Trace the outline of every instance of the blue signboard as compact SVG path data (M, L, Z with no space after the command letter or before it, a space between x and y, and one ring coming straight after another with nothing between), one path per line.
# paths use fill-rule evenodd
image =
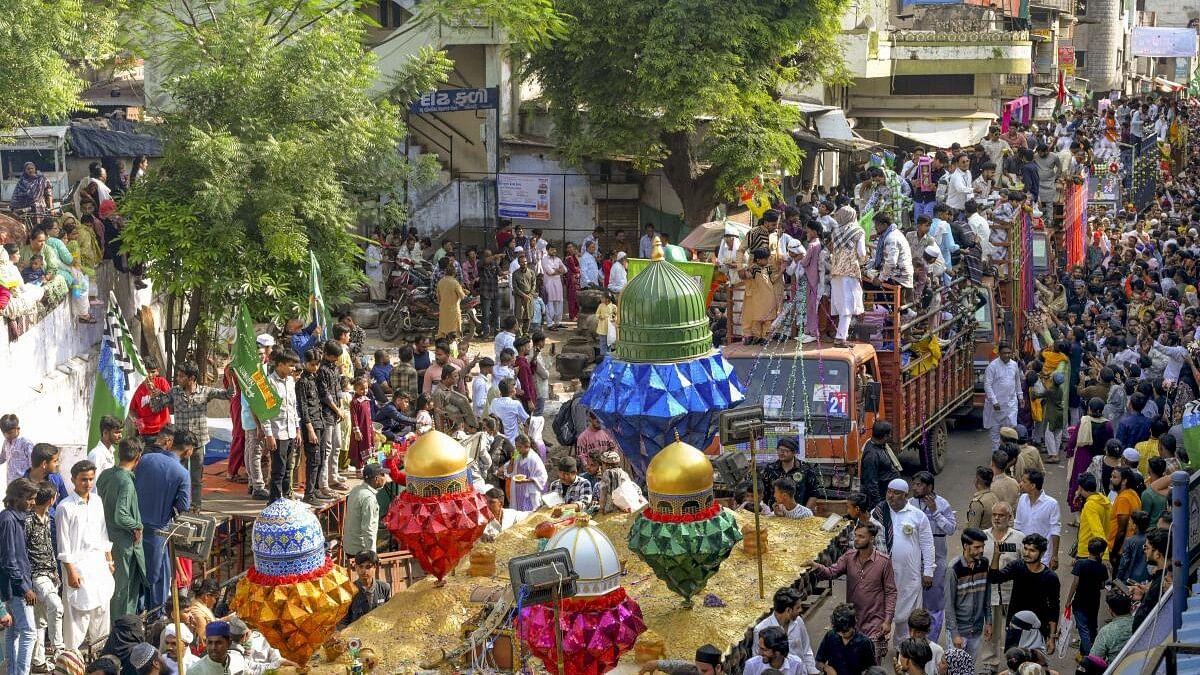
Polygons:
M425 93L418 99L412 102L409 109L411 113L431 113L465 111L498 108L499 96L497 86L486 88L462 89L449 89L437 90Z

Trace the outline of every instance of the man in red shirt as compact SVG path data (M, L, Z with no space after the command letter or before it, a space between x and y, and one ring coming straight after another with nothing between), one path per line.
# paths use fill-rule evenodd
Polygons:
M150 361L146 362L147 377L137 388L133 394L130 406L130 416L138 434L147 448L154 446L158 433L170 421L170 411L166 406L157 411L153 410L149 404L151 393L148 384L153 384L158 391L170 391L170 385L166 378L162 377L158 366Z

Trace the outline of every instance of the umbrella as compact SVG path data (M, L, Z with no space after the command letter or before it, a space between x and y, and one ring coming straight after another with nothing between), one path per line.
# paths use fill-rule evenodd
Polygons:
M751 228L747 225L729 220L706 222L694 228L678 245L688 249L709 250L714 250L718 248L726 226L736 229L739 237L745 237Z

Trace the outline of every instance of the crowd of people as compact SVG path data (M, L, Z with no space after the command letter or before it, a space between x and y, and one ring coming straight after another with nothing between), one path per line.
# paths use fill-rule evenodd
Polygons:
M144 177L149 162L144 155L136 158L133 174L125 174L123 161L119 163L119 172L111 178L100 162L91 162L88 173L75 188L73 202L55 205L51 183L34 162L25 162L8 207L26 226L25 240L3 242L4 253L0 255L0 311L21 332L41 306L53 305L68 297L74 314L81 323L94 323L91 306L99 304L96 270L103 261L113 261L120 271L130 271L120 251L120 234L125 222L117 212L117 202L132 184Z
M101 442L60 477L60 449L25 437L15 415L0 417L8 484L0 524L0 583L8 672L174 672L174 643L188 644L188 667L216 673L265 672L282 662L259 635L219 608L220 590L169 555L161 531L176 513L203 508L208 403L228 399L234 428L228 472L255 500L300 499L317 510L345 498L342 547L356 569L358 589L347 623L387 601L392 588L377 576L379 552L389 545L379 521L403 486L403 466L379 450L437 429L471 448L470 479L488 498L490 539L545 505L606 513L630 508L641 495L612 436L575 395L548 421L553 356L547 335L578 316L580 291L601 290L596 329L601 356L615 343L618 301L631 257L648 258L658 233L649 225L637 242L598 228L578 245L564 242L563 254L538 231L503 223L493 248L459 254L450 240L435 247L406 230L368 247L366 268L372 298L384 299L392 266L427 255L442 316L434 341L422 336L395 349L367 350L364 332L347 313L325 329L296 319L257 339L269 383L281 405L279 416L259 421L227 369L222 387L204 383L196 364L179 363L170 382L153 367L132 398L130 436L120 420L104 418ZM877 422L862 457L860 486L843 505L851 523L851 549L838 559L815 562L816 576L852 580L826 631L811 632L800 616L801 598L789 588L775 593L769 616L757 626L746 673L863 674L890 662L901 673L1045 673L1056 652L1073 652L1081 673L1102 672L1169 586L1167 494L1172 471L1200 469L1200 452L1185 447L1183 414L1200 392L1200 269L1200 183L1180 166L1198 150L1174 148L1154 200L1143 207L1097 208L1088 219L1084 262L1038 278L1027 334L1011 336L984 372L984 423L990 433L990 458L974 471L975 494L955 505L936 490L934 475L920 471L906 480L889 448L891 425ZM1051 125L994 129L973 148L915 149L896 172L886 162L867 167L855 184L768 210L744 238L731 228L711 256L742 301L737 333L753 344L780 338L848 344L851 325L864 315L863 283L899 286L907 300L935 304L951 276L992 284L1009 280L1015 221L1030 212L1054 240L1064 229L1054 218L1070 184L1085 181L1095 163L1152 133L1169 145L1198 117L1182 102L1152 97L1115 101L1059 118ZM15 298L60 277L86 300L89 271L109 250L111 203L102 171L81 185L78 221L66 216L34 232L28 253L11 250L0 279ZM761 504L739 491L732 505L780 518L812 518L822 491L795 443L785 438L762 473ZM479 297L490 355L458 330L459 301L468 293ZM693 663L657 662L645 667L669 672L720 672L721 650L705 644ZM158 630L172 584L188 590L185 631ZM53 209L33 168L25 188L34 211ZM564 452L553 453L544 436L547 424ZM1064 602L1059 568L1071 570ZM108 654L85 667L80 654ZM1063 479L1051 469L1066 461Z

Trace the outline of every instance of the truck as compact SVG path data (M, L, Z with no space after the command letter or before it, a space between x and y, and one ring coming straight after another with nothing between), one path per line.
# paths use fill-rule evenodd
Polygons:
M732 364L745 391L745 405L762 405L765 415L763 438L757 441L753 459L761 464L775 460L775 444L784 437L797 438L803 460L815 468L825 497L817 502L822 512L841 511L845 496L859 489L859 460L876 420L886 419L893 425L892 448L899 455L915 456L923 468L938 474L946 464L949 427L956 418L970 412L974 383L972 361L975 355L976 309L981 299L978 286L963 277L944 287L942 308L918 314L915 303L904 303L899 286L864 287L864 304L880 322L860 328L859 340L841 348L825 342L801 344L791 340L763 345L729 345L723 353ZM726 444L718 438L723 454L746 453L748 444Z

